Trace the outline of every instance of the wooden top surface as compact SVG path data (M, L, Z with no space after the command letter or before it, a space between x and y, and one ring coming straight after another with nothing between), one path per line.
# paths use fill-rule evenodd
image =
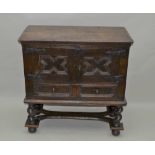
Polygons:
M133 43L133 41L132 39L125 28L123 27L94 27L76 26L28 26L24 31L20 37L18 42L32 41L59 42L80 42L93 43L91 42L100 43L108 43L106 42L115 43Z

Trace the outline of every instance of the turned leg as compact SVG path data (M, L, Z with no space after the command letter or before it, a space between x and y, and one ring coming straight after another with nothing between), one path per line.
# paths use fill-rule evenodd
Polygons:
M36 132L37 128L39 125L39 118L38 120L37 115L39 115L43 107L43 105L41 104L29 104L27 111L28 113L28 117L26 123L26 125L24 126L28 127L28 131L31 133L32 133Z
M107 107L107 111L108 111L110 118L111 116L111 121L109 123L112 133L114 136L118 136L120 134L120 130L123 130L123 124L120 122L122 118L121 112L123 111L123 107L119 106L109 106L111 107Z

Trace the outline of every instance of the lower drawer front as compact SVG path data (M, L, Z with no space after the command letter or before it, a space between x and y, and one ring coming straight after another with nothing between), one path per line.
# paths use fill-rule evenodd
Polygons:
M38 89L35 89L35 93L37 96L48 97L69 97L70 95L70 86L68 85L53 85L55 84L51 85L41 84L36 88Z
M118 85L115 83L94 83L71 84L65 83L67 84L59 83L54 83L56 84L49 82L36 82L34 86L34 93L36 97L51 98L61 98L65 97L72 98L93 98L97 98L109 100L114 99L117 95L118 90L117 92Z
M114 85L115 86L81 86L81 90L80 91L81 93L81 97L97 97L102 98L100 97L104 98L108 98L110 99L115 97L116 93L116 88L118 88Z

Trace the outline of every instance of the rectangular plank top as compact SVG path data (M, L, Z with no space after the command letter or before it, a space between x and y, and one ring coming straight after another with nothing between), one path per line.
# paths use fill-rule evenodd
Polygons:
M74 42L94 43L92 42L99 43L133 43L133 41L132 39L125 28L123 27L96 27L76 26L47 26L35 25L31 25L27 27L22 34L19 39L19 42L39 41L48 42Z

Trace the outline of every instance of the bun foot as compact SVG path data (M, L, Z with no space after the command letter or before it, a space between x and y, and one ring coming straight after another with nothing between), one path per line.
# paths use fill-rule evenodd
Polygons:
M37 130L37 128L31 127L28 128L29 133L35 133Z
M121 135L120 134L120 131L118 130L112 130L112 135L117 136Z

